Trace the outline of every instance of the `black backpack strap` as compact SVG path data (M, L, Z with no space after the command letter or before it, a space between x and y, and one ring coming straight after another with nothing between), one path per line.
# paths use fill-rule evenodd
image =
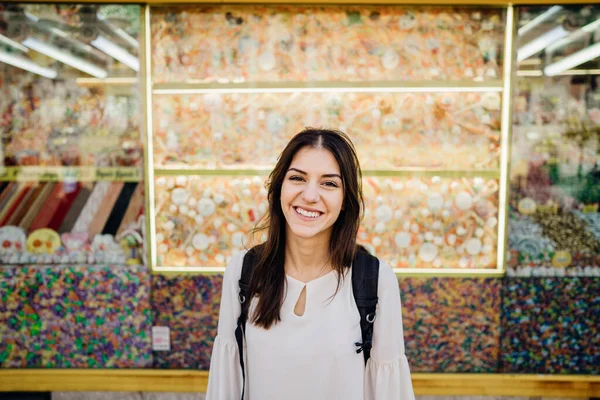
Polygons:
M356 253L352 266L352 283L354 296L360 315L360 322L362 337L362 342L356 342L355 344L358 348L357 353L363 352L365 363L366 364L369 358L372 345L373 331L373 326L376 316L376 308L378 300L378 290L379 260L364 250L359 249Z
M245 388L245 371L244 358L243 343L245 335L245 328L250 300L249 295L250 276L256 259L256 253L251 249L245 254L243 262L241 276L239 282L239 292L238 299L241 305L241 312L238 318L235 332L235 336L238 347L241 371L242 369L242 391L241 400L244 400Z

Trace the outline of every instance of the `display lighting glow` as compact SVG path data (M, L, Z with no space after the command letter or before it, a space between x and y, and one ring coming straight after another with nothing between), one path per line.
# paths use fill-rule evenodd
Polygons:
M26 58L1 51L0 52L0 61L13 66L39 75L51 79L55 79L57 75L57 71L47 68L40 66L32 61Z
M561 6L553 6L543 13L522 27L518 31L518 35L521 36L528 32L543 22L547 20L559 12L563 9Z
M28 48L13 40L5 36L0 34L0 42L11 47L16 49L22 52L26 53L30 50Z
M599 19L589 24L574 32L565 38L558 41L548 46L546 50L549 54L560 48L566 45L575 41L584 38L588 34L593 32L600 28L600 19Z
M132 37L126 32L122 29L114 26L107 21L105 17L99 14L98 19L108 26L114 33L133 47L138 48L139 48L139 43L136 39Z
M563 27L559 26L547 32L531 41L519 49L517 55L517 61L522 61L539 52L551 44L560 39L563 38L569 34Z
M91 41L92 45L118 61L126 65L138 73L140 67L138 59L134 56L121 47L115 44L102 36L98 36L95 40Z
M567 70L591 60L600 56L600 42L595 44L581 50L547 66L544 69L544 74L548 76L555 76Z
M70 66L91 75L102 79L107 77L107 72L103 69L91 63L67 53L52 45L44 43L32 37L29 37L22 42L27 47Z

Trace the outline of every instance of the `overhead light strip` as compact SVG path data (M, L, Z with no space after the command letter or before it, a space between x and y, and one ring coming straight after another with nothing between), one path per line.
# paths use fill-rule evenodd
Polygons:
M530 31L537 26L543 22L549 19L564 8L560 6L552 6L552 7L522 27L518 31L518 36L521 36Z
M559 26L547 32L531 41L519 49L517 55L517 61L520 62L541 51L551 44L562 38L563 38L569 34L563 27Z
M107 77L107 71L87 61L69 54L54 46L40 41L32 37L29 37L23 41L23 45L47 56L55 59L61 62L98 78L103 79Z
M52 69L43 67L26 58L1 51L0 52L0 61L13 66L36 74L50 79L55 79L57 76L57 71Z
M13 48L25 53L26 53L30 50L28 48L13 40L5 36L0 34L0 42Z
M137 72L139 71L140 64L138 59L126 50L100 35L90 43L95 47L102 51L106 54L112 57Z
M592 33L597 30L600 26L600 19L599 19L589 24L574 32L568 36L548 46L545 50L549 53L552 53L558 49L568 44L583 38L588 34Z
M551 64L544 68L544 74L548 76L554 76L559 74L562 72L584 63L600 56L600 42L599 42L564 58L556 62Z
M130 45L135 48L139 48L139 42L122 29L115 26L106 20L106 17L98 13L98 19L103 23L110 29L118 36L125 41Z

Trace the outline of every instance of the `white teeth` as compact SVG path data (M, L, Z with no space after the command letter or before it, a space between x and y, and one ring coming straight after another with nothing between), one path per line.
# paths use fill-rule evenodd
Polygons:
M321 213L315 212L310 212L302 209L298 207L296 207L296 211L300 214L306 217L315 218L319 216L320 214Z

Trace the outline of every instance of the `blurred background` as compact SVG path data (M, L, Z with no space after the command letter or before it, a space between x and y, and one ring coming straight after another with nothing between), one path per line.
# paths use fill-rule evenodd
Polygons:
M267 209L264 181L286 142L306 125L345 130L355 142L363 170L366 208L358 241L396 270L402 295L405 341L416 393L423 400L445 395L513 397L600 398L600 157L600 6L594 4L521 6L391 5L234 5L202 4L174 5L1 3L0 8L0 386L0 399L197 399L204 390L217 325L223 269L231 256L248 244L247 233Z

